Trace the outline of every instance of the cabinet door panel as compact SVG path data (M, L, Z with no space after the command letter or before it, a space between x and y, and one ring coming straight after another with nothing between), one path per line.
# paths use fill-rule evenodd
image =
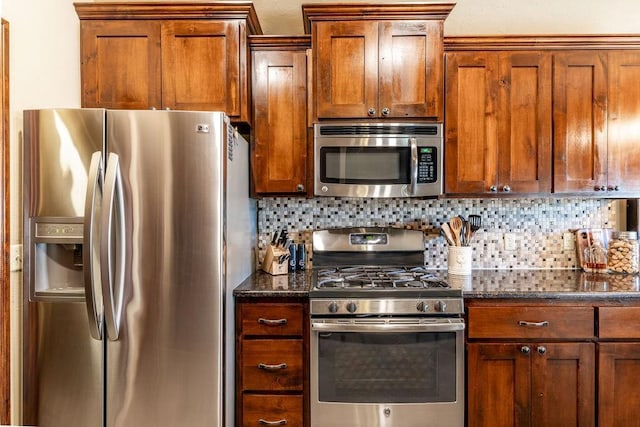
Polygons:
M445 192L450 194L455 193L479 193L488 192L490 187L497 184L497 158L498 154L497 129L497 107L498 89L495 83L498 64L497 55L485 52L447 54L446 62L446 92L445 157Z
M530 398L531 382L530 361L531 355L522 353L523 344L510 344L467 344L468 376L467 396L468 400L468 427L521 427L530 426Z
M607 53L579 51L554 54L553 110L554 118L554 193L571 192L591 192L607 183L607 122L606 118L607 100Z
M160 38L160 26L158 22L139 20L133 25L127 21L81 21L82 94L82 106L121 109L145 109L161 107Z
M502 190L507 184L515 193L550 193L551 188L551 56L547 53L531 52L533 53L502 53L499 58L500 70L499 84L503 87L500 92L499 123L499 178L498 189Z
M443 43L441 22L404 22L381 22L379 29L379 58L380 109L388 108L388 117L429 117L442 120L442 99Z
M306 51L289 52L283 51L268 52L264 51L253 52L253 90L255 131L254 136L255 146L252 159L254 188L257 194L272 193L293 193L300 192L299 188L303 189L306 182L307 148L306 109Z
M532 353L532 425L551 427L579 426L584 427L595 426L595 344L589 343L552 343L531 345Z
M319 118L332 118L367 117L369 108L377 109L378 77L378 22L320 22L315 25L316 53L317 62L316 77L316 90L317 113Z
M242 406L242 427L252 427L264 425L276 425L303 426L303 395L282 395L246 394L242 396L243 403Z
M638 391L638 378L640 378L640 343L604 343L599 345L598 404L598 426L604 427L637 426L640 419L640 395Z
M209 110L224 111L231 117L240 116L240 102L239 25L234 22L210 22L177 21L162 23L162 36L163 104L165 108L188 110Z
M608 186L614 189L618 186L618 191L614 191L613 195L626 194L636 197L640 187L640 127L637 122L640 115L640 64L640 52L634 51L615 51L609 53L609 86L608 151L609 157Z

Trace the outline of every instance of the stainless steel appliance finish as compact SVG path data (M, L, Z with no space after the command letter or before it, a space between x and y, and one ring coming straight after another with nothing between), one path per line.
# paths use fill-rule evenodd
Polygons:
M368 197L380 198L387 197L433 197L443 194L443 139L441 123L392 123L382 122L356 123L334 122L314 125L314 176L315 195L324 196Z
M24 245L29 251L25 261L25 370L24 423L45 426L161 426L192 425L217 427L233 425L233 346L225 346L225 337L233 337L233 309L231 290L253 271L252 252L255 236L255 203L248 198L248 144L231 129L224 113L175 111L35 110L25 112L25 166ZM55 206L47 197L51 187L56 188ZM65 267L76 275L51 274ZM59 255L68 249L72 256Z
M438 272L424 268L424 243L421 231L384 228L352 228L314 232L313 240L316 283L310 292L311 334L310 345L311 393L311 426L316 427L334 427L347 425L357 427L436 427L460 427L464 425L464 328L462 291L451 288ZM409 264L399 265L403 260Z

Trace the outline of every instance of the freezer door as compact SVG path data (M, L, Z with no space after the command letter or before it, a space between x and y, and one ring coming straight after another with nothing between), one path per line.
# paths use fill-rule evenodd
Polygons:
M85 243L83 232L86 193L91 185L89 171L93 153L104 150L104 109L50 109L24 111L24 153L23 160L24 221L23 332L23 424L47 427L99 427L103 426L104 354L102 341L92 339L85 301L84 275L86 264L84 257L92 254ZM93 333L100 329L101 322L99 313L93 321ZM95 308L100 311L99 300Z
M222 113L167 111L107 111L107 156L117 155L122 182L124 221L124 306L117 339L107 342L107 394L106 407L108 427L222 426L223 360L223 228L223 208L222 193L224 166L222 147L225 125Z

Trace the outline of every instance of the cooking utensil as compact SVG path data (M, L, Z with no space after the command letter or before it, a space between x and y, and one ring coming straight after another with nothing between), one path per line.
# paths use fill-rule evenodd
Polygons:
M463 223L460 217L455 217L451 218L449 222L449 226L452 232L455 241L457 246L461 246L461 231L463 227Z
M479 230L482 226L482 218L481 216L476 214L471 214L473 215L469 215L469 225L470 223L472 233L474 233Z
M449 245L455 246L456 244L452 231L448 223L443 223L441 226L441 234L442 232Z

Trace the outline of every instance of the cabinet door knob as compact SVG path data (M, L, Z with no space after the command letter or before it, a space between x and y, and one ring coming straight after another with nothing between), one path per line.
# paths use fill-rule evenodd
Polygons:
M492 185L491 187L490 185L490 191L493 192L497 192L497 187L496 185Z
M547 351L545 346L539 346L537 349L538 353L541 355L545 354L546 352Z
M604 186L597 186L597 184L594 188L595 191L606 191L606 187Z
M522 352L520 353L526 354L530 354L531 350L529 346L523 346L524 347L521 347L520 351Z
M385 106L382 110L382 114L385 116L388 116L390 113L390 109L386 107Z
M508 185L504 185L503 187L503 191L506 192L510 192L511 190L510 186Z
M296 188L297 191L300 192L304 192L305 190L305 188L303 184L298 184Z
M368 110L368 114L369 116L373 116L377 113L376 112L375 108L369 108Z
M619 186L617 185L613 186L608 186L607 189L609 191L619 191Z

